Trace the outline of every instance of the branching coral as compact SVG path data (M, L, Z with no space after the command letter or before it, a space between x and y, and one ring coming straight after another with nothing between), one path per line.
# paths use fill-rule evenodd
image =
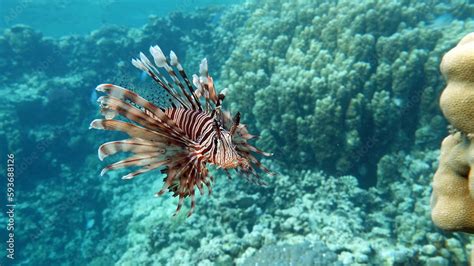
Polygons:
M123 207L110 213L103 200L109 197L112 190L121 195L137 195L141 193L118 191L119 184L107 185L105 179L97 179L97 163L88 163L87 157L95 153L92 149L98 146L96 136L87 132L88 121L96 110L92 108L96 95L91 93L98 79L123 84L133 80L136 86L153 93L146 81L140 81L140 75L130 76L128 71L134 67L128 63L122 62L115 64L117 57L127 61L138 51L159 41L164 47L183 50L182 54L191 59L190 65L198 65L199 60L210 54L223 61L227 56L223 55L231 46L234 32L227 29L237 26L244 19L245 11L241 10L234 12L240 16L240 20L225 23L220 28L220 32L226 32L226 40L217 54L214 48L219 40L215 40L212 29L221 24L211 22L220 9L214 9L188 14L175 13L167 17L152 17L148 23L141 28L112 27L100 28L89 35L54 38L45 37L30 27L22 25L13 26L0 33L0 94L4 100L0 108L0 149L13 153L17 159L15 174L24 178L17 178L15 185L21 188L24 201L19 211L27 214L19 218L24 230L17 240L24 251L17 263L56 264L68 256L78 264L95 259L98 265L106 265L119 260L127 244L128 239L114 237L126 230L131 214L130 205L134 198L125 198L120 206L110 199L106 202ZM96 204L94 208L103 210L108 219L103 221L96 219L91 230L88 219L82 219L84 203ZM62 190L73 187L82 196L87 195L87 200L78 200L69 204L68 208L63 208L65 200L72 199L70 192ZM148 242L146 236L141 239L145 243L150 242L151 250L161 248L159 234L154 234ZM98 231L98 226L109 233L110 240ZM53 252L65 247L66 252ZM51 200L59 203L44 205ZM154 217L154 212L149 211L147 215ZM36 239L27 239L33 234ZM38 221L42 224L39 232ZM6 170L3 163L0 169ZM74 177L70 172L78 173ZM190 236L192 242L197 239Z
M288 165L304 168L314 167L339 174L355 174L360 177L362 186L375 183L377 161L384 155L394 149L411 148L415 142L415 136L426 137L433 141L442 136L442 130L434 137L424 134L414 134L421 125L428 125L437 109L432 103L441 87L439 77L426 78L450 41L447 37L465 31L464 25L455 25L445 34L442 28L430 26L435 17L456 7L440 7L433 2L403 1L376 2L372 1L274 1L263 2L252 14L222 72L223 79L229 87L232 99L236 100L232 108L249 113L243 120L252 120L261 133L260 145L275 152L275 158Z

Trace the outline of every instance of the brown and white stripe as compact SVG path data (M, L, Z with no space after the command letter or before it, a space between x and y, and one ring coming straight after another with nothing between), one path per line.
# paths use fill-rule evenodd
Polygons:
M195 205L195 186L203 194L203 183L211 194L211 183L213 179L208 173L208 164L212 164L225 170L230 177L228 169L234 169L262 185L257 169L270 173L252 154L256 153L266 156L271 156L246 142L254 138L240 122L240 114L232 120L229 113L221 110L221 103L224 98L224 93L217 94L214 87L213 80L208 74L207 60L202 60L200 67L200 76L194 75L192 84L175 54L171 51L169 63L159 47L154 45L150 49L155 65L141 52L139 58L132 60L133 65L147 73L162 88L171 96L171 108L160 107L151 103L132 91L113 84L102 84L95 89L106 94L98 99L104 119L97 119L91 122L90 128L105 130L121 131L129 135L129 139L108 142L101 145L98 151L99 160L103 160L112 155L124 152L133 154L129 157L108 165L102 170L101 176L111 170L133 167L137 169L123 176L122 179L130 179L141 174L158 169L166 175L163 186L155 195L161 195L168 191L179 197L176 213L180 210L186 197L191 197L191 205L188 215L192 215ZM129 122L114 119L117 117L123 118ZM171 78L171 82L165 77L164 72ZM204 108L200 100L205 103Z

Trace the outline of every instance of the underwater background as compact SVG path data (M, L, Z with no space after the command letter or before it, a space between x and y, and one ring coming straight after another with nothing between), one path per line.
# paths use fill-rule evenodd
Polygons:
M437 166L440 142L449 132L438 106L439 95L445 84L438 68L442 55L474 28L474 2L466 0L440 1L311 0L225 1L184 0L178 1L123 1L117 0L89 1L57 0L53 1L8 0L0 2L0 91L1 213L0 265L415 265L468 265L472 239L468 234L444 232L433 225L430 216L431 180ZM255 186L238 177L228 180L225 174L212 169L216 178L212 195L198 196L194 214L186 219L189 202L177 216L172 216L178 200L167 194L157 198L152 195L162 187L163 177L158 171L127 181L121 180L120 172L99 176L103 163L97 159L97 147L106 140L118 139L119 134L88 130L89 122L98 117L95 88L100 83L114 83L146 95L157 88L130 64L130 59L156 43L166 51L174 50L188 73L198 73L200 59L206 57L218 89L230 88L223 106L234 113L240 111L251 132L259 135L255 145L275 155L262 161L279 175L264 177L269 186ZM6 257L8 215L6 174L7 154L15 155L15 260Z

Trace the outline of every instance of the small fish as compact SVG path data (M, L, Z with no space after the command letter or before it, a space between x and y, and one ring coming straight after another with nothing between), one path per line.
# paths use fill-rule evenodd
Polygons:
M93 219L89 219L88 221L87 219L86 228L87 230L92 228L94 226L95 222L95 220Z
M226 89L217 94L212 77L208 73L208 66L206 58L201 61L199 75L192 75L192 83L172 50L168 60L158 46L153 46L149 49L155 63L153 63L141 52L138 59L132 59L132 65L149 75L169 97L169 106L158 106L146 100L139 95L125 88L111 84L100 84L95 90L107 94L98 99L100 110L105 119L97 119L91 122L90 128L123 132L129 135L128 139L108 142L101 145L98 150L99 159L103 160L108 156L121 152L130 152L134 154L128 158L109 165L102 170L101 175L111 170L133 167L139 168L121 178L130 179L138 175L154 170L159 170L166 175L163 186L156 196L161 195L168 191L179 197L178 205L175 214L179 212L185 198L190 197L191 205L188 216L192 214L195 207L195 187L203 195L203 184L207 187L210 195L212 191L211 182L214 178L208 175L208 167L212 165L224 170L230 179L229 169L234 169L250 181L263 186L259 172L273 173L259 162L255 154L266 156L273 155L262 151L247 142L256 137L248 133L245 125L240 123L240 113L237 112L233 118L229 112L223 110L221 105L225 97ZM117 115L130 120L132 123L114 119Z

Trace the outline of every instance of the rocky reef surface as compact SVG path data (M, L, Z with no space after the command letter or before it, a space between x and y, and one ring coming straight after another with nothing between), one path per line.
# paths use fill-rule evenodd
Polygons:
M215 8L190 14L174 13L165 18L153 17L141 28L107 27L83 36L46 37L29 26L19 25L6 29L0 37L0 80L3 103L0 107L0 149L15 153L18 159L17 173L18 215L18 264L23 265L84 264L93 265L150 265L156 263L174 265L251 265L281 261L302 265L327 264L364 265L459 265L467 263L471 239L466 234L441 232L430 221L430 182L437 165L438 144L446 132L446 124L436 105L443 82L438 69L440 57L474 26L474 5L462 1L448 4L434 1L290 1L249 1L224 10ZM212 196L197 197L197 211L188 219L185 210L172 218L176 199L165 196L156 199L152 194L161 188L162 177L155 173L125 182L115 173L99 178L101 163L96 156L96 147L112 134L87 131L89 123L98 113L93 89L97 84L108 82L132 88L150 98L156 97L151 84L128 63L131 58L157 42L166 52L173 48L189 73L197 72L199 59L207 57L218 87L230 87L225 107L243 114L242 120L261 136L257 144L276 155L265 163L280 174L267 178L268 187L257 187L237 178L229 180L219 173Z

